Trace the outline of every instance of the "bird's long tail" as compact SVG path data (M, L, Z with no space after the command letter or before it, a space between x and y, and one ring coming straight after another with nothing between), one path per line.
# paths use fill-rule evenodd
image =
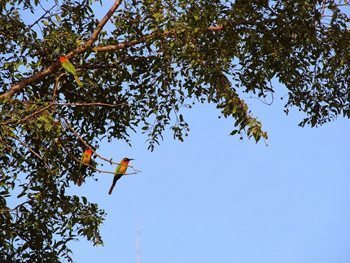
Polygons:
M79 86L83 86L83 83L82 83L77 75L74 75L75 80Z
M110 195L111 195L113 190L115 186L117 181L121 178L122 174L116 174L113 179L113 181L108 193Z

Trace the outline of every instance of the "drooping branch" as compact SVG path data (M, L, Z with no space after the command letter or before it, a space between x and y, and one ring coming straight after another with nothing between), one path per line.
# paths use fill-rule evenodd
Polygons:
M15 94L23 90L27 85L33 84L58 71L61 66L60 62L56 61L48 67L30 77L23 80L15 84L6 92L0 95L0 100L10 98ZM80 54L90 48L97 38L103 28L107 22L120 5L122 0L116 0L114 4L99 23L89 39L85 43L84 45L78 47L74 50L68 53L66 56L69 59L73 58L75 55Z

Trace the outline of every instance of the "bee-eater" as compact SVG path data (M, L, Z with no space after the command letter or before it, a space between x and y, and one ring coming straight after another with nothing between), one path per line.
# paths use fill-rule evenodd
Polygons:
M82 157L80 162L79 169L80 172L79 177L76 182L78 185L79 187L82 184L85 171L86 171L87 165L89 165L91 161L91 157L93 152L92 151L89 147L88 149L86 149L82 155Z
M62 66L66 71L70 73L74 76L75 80L79 86L83 86L83 84L80 80L78 76L75 68L71 62L69 61L67 57L63 56L62 56L59 58Z
M114 187L115 187L116 182L125 174L128 167L129 161L134 160L134 159L127 158L123 158L122 160L117 167L115 171L115 173L112 184L109 190L109 195L111 195Z

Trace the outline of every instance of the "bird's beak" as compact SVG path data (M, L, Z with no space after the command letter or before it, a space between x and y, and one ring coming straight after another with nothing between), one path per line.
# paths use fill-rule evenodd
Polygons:
M134 160L136 159L129 158L128 157L129 161Z

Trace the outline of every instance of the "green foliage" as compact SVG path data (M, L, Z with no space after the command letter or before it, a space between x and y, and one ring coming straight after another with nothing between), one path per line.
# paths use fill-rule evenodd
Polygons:
M275 92L270 82L274 77L288 88L288 100L285 108L286 114L293 106L306 114L300 125L318 126L341 115L350 118L349 64L350 52L348 45L350 38L347 4L332 0L285 0L269 1L187 0L125 0L110 19L111 23L98 33L96 42L91 37L99 25L94 12L98 3L92 0L38 1L23 0L19 1L0 1L0 239L1 261L40 262L71 261L68 242L82 236L97 245L102 243L98 228L106 214L95 204L89 203L85 197L69 196L66 191L78 176L79 160L87 142L92 149L97 150L102 139L131 141L131 132L144 132L151 150L161 141L164 130L171 129L175 138L182 141L190 130L182 111L197 102L215 104L224 117L234 119L231 135L250 136L257 142L268 137L259 120L255 118L241 96L248 93L263 99ZM58 61L60 55L68 55L85 86L79 88L71 75L65 73ZM94 177L96 163L103 160L95 154L96 162L88 170L87 177ZM16 205L10 207L9 202L15 199Z

